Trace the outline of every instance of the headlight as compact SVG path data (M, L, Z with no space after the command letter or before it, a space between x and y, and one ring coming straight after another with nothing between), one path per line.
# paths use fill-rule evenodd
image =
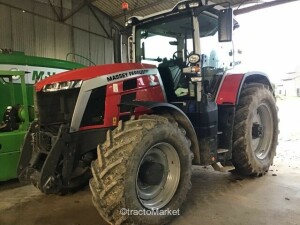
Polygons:
M132 25L133 21L134 20L130 19L126 21L125 24L126 27L130 25Z
M199 2L191 2L193 3L189 3L189 7L192 8L199 7Z
M188 59L189 61L189 63L194 64L198 63L200 60L200 55L198 54L194 54L190 55Z
M186 5L185 4L181 4L179 5L178 6L178 10L182 10L186 9Z
M46 92L51 92L64 90L76 88L80 88L82 84L82 80L75 80L73 81L66 81L54 83L45 85L43 88L43 91Z

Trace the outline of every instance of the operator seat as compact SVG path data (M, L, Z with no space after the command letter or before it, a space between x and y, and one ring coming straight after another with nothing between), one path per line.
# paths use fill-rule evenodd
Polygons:
M163 62L158 66L158 70L161 76L162 81L164 86L164 88L168 102L175 101L177 97L175 93L175 91L178 87L181 75L181 70L179 66L175 65L171 65L165 62Z

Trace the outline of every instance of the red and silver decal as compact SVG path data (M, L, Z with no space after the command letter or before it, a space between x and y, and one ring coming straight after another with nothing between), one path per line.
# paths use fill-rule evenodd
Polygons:
M93 89L111 84L129 79L144 76L156 75L158 72L157 68L145 68L141 69L136 69L130 70L114 73L109 74L92 78L88 80L84 80L81 87L77 101L75 107L72 119L70 128L70 132L75 132L79 130L82 118L89 99L91 93Z
M237 98L244 74L227 74L223 76L225 77L224 78L220 85L219 91L218 91L216 99L216 103L219 105L224 104L230 104L235 105L237 100Z

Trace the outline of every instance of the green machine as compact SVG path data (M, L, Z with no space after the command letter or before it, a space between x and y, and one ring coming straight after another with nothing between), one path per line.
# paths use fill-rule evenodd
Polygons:
M0 181L6 181L17 177L16 171L20 153L20 148L28 128L30 122L34 119L33 98L33 89L36 82L54 74L78 68L84 67L83 65L78 63L67 61L40 57L28 56L21 52L13 52L1 49L0 52Z

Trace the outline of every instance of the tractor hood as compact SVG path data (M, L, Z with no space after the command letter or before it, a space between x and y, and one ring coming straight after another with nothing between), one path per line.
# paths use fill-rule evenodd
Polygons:
M90 80L90 79L102 76L107 76L107 80L112 80L110 81L116 80L120 78L126 78L132 74L136 72L140 72L144 69L150 69L157 68L153 65L137 63L118 63L116 64L109 64L89 67L65 72L54 75L43 80L35 84L35 88L37 92L41 91L45 85L51 84L68 81L82 80L83 81Z

